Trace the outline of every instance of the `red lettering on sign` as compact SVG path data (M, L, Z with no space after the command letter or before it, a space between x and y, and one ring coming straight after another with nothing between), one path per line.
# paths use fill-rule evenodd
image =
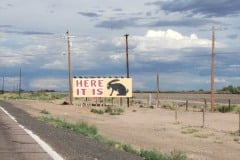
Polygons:
M86 89L81 89L82 91L82 95L86 95Z
M104 89L100 88L98 89L97 90L97 95L102 95L103 94L103 90Z
M102 95L103 93L103 89L101 88L97 88L99 89L92 89L92 95L96 96L97 95Z
M82 87L82 80L76 80L76 87Z
M92 91L92 95L96 95L96 90L94 88Z
M84 80L84 87L89 87L89 83L88 80Z
M77 93L75 93L79 96L80 95L86 95L86 89L77 89Z
M98 83L98 87L103 87L103 80L99 80Z
M91 87L98 87L96 85L96 81L95 80L91 80Z
M103 80L76 80L76 87L80 87L78 88L83 87L103 87Z

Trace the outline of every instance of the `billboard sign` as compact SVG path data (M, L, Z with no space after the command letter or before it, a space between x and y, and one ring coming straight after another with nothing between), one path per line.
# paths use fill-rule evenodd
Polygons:
M130 78L73 78L73 96L76 97L132 97L132 79Z

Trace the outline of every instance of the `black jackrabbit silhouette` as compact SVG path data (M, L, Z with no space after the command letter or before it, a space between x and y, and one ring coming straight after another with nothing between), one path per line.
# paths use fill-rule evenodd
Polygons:
M121 81L118 79L113 79L115 80L110 80L112 81L108 82L107 87L107 89L110 89L111 87L112 90L110 94L111 97L113 93L115 91L119 92L118 93L117 96L126 96L126 95L128 91L124 85L120 83L113 83L116 82Z

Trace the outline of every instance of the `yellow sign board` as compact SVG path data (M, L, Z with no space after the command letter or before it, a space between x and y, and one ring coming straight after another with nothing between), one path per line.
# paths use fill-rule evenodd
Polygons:
M76 97L132 97L132 79L130 78L73 78L73 96Z

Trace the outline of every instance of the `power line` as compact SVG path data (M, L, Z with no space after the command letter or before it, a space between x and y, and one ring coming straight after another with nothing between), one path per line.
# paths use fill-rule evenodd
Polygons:
M18 58L27 57L42 56L44 55L53 56L60 55L56 53L57 54L42 53L44 54L26 54L12 55L0 55L0 58L10 58L14 57Z
M168 55L160 55L144 54L142 53L132 52L131 56L142 57L146 57L146 56L147 55L147 57L159 58L168 58L168 57L170 58L176 56L190 58L206 57L210 57L212 55L210 54L191 55L178 54ZM0 58L19 58L41 56L47 55L50 56L58 56L63 54L56 53L52 54L47 53L43 53L41 54L26 54L20 55L22 54L16 55L0 55ZM240 54L236 53L233 53L229 52L231 53L225 52L227 53L220 52L222 53L215 53L216 56L229 55L240 55ZM122 51L121 54L124 54ZM118 53L120 53L119 51ZM146 51L145 53L147 53Z

